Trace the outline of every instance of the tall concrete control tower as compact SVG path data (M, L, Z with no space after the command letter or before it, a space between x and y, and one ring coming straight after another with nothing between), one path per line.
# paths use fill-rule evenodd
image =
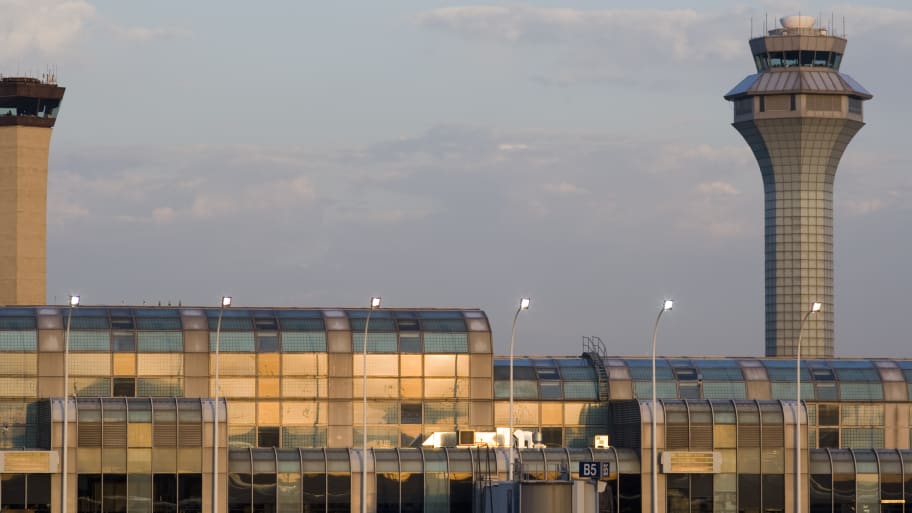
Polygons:
M65 90L50 81L27 78L1 78L0 83L0 305L46 305L46 249L48 156L51 134Z
M807 16L789 16L781 20L782 27L749 41L758 73L746 77L724 97L734 103L734 126L748 143L758 162L763 178L765 202L765 242L766 356L794 356L802 318L814 302L822 302L822 312L807 318L802 337L802 354L808 357L832 357L834 353L833 231L833 184L838 164L848 143L863 125L863 102L872 98L871 94L839 69L847 39L832 35L825 29L815 27L815 19Z

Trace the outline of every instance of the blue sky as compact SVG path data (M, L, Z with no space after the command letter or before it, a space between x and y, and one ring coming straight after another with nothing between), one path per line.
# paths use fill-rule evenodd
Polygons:
M521 295L532 295L534 307L519 322L518 354L579 354L583 335L599 335L614 354L646 354L656 309L667 295L678 300L674 312L663 319L660 353L758 355L763 353L762 192L759 172L746 145L731 127L731 108L721 95L753 70L747 40L763 23L797 11L845 21L849 44L842 68L876 95L864 112L868 123L844 155L836 183L836 353L845 356L912 356L903 303L912 284L906 263L911 259L907 131L912 12L905 2L673 2L669 1L464 3L417 1L359 2L133 2L77 0L0 0L0 73L40 73L53 64L67 93L52 145L49 182L49 301L78 290L88 303L212 303L228 292L242 305L359 306L378 293L389 306L484 307L494 324L496 351L506 353L514 304Z

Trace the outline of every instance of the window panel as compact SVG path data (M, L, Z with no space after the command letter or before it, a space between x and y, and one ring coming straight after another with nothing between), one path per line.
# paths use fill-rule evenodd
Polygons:
M30 379L16 378L0 378L0 397L37 397L37 382L35 378Z
M184 348L183 345L183 334L179 331L137 331L137 347L139 352L182 352Z
M468 353L468 341L467 334L463 333L430 333L424 332L424 344L426 353Z
M86 378L79 378L71 379L71 385L70 389L74 395L84 397L108 397L111 393L111 382L110 378L101 378L90 377Z
M254 332L228 332L222 331L219 337L219 348L220 352L254 352L255 348ZM209 333L210 343L210 351L215 353L216 343L216 333L214 330Z
M850 383L842 382L840 385L840 398L843 400L883 400L883 389L881 383Z
M102 354L73 354L69 355L69 374L73 376L98 375L111 375L111 358L110 353L104 353Z
M572 403L568 402L564 404L564 414L565 424L570 425L582 425L603 426L607 424L608 419L607 408L597 403Z
M453 402L429 401L425 403L424 411L425 417L425 424L443 424L468 425L468 402Z
M0 357L0 375L32 376L37 374L37 354L33 353L23 353L19 354L5 354Z
M426 355L424 361L425 377L448 377L456 375L456 355Z
M703 397L707 399L746 399L746 388L744 382L732 382L728 383L710 382L703 382Z
M563 381L563 391L565 399L598 399L598 386L596 382L582 381Z
M34 316L21 317L0 317L0 330L30 330L34 331L38 326ZM11 310L7 309L7 313Z
M180 378L163 378L137 378L136 391L136 395L142 397L179 397L184 396Z
M326 352L326 336L324 331L304 332L283 331L281 334L282 342L282 352Z
M514 380L513 384L514 392L513 390L514 399L539 399L538 382L531 380ZM494 389L495 399L509 399L509 381L503 381L499 380L494 382Z
M287 398L315 398L327 396L327 378L310 377L304 378L294 378L284 377L282 380L282 397Z
M856 449L884 448L884 430L881 428L843 428L841 431L841 447Z
M857 404L845 403L841 405L841 425L846 426L884 426L884 404Z
M419 378L403 378L399 380L400 384L400 396L403 398L412 398L419 399L423 397L423 380Z
M164 353L162 354L141 354L137 355L137 375L144 376L172 376L182 374L183 362L183 354Z
M367 335L367 347L368 353L396 353L398 350L398 339L396 333L369 331ZM363 332L356 334L353 330L352 335L352 345L354 353L363 353L363 347L364 337Z
M282 375L323 376L327 374L327 354L286 354L282 356Z
M368 401L367 406L367 422L370 424L399 424L399 419L400 407L398 401ZM363 402L353 401L352 406L353 418L356 424L362 422L363 416Z
M455 378L447 379L437 378L425 379L425 397L432 398L454 398L456 381Z
M219 383L220 391L219 395L225 397L229 397L252 398L256 396L256 382L255 378L220 378Z
M326 447L326 428L319 426L283 426L283 447L290 448L299 448L297 447L309 448Z
M0 351L33 351L37 350L37 331L10 331L4 330L0 332Z
M366 396L376 398L395 398L399 388L399 384L397 378L368 378L367 383L368 392ZM363 397L362 390L363 378L357 378L353 380L352 397L360 398Z
M283 425L309 425L326 424L328 419L327 412L327 403L318 401L282 401L282 421Z
M421 377L425 376L423 362L423 356L419 355L400 355L400 375L404 377L408 376Z
M367 358L367 370L368 376L378 376L399 377L399 356L394 354L390 355L379 355L369 354ZM353 375L361 375L362 367L361 360L364 355L354 354L354 362Z
M427 332L441 332L450 333L467 331L465 321L461 319L425 319L421 321L422 329Z
M404 401L401 405L401 424L423 424L422 407L422 403L405 403Z
M659 399L676 399L678 395L677 392L677 386L675 382L668 382L658 381L656 385L656 397ZM652 389L651 382L634 381L634 390L636 398L641 399L651 399Z
M86 331L78 331L74 330L70 332L69 343L69 347L70 351L103 351L107 352L111 350L110 339L110 332L106 330Z
M256 376L256 356L251 354L219 354L219 376ZM214 376L215 370L215 355L211 353L210 358L211 363L210 368L210 373Z

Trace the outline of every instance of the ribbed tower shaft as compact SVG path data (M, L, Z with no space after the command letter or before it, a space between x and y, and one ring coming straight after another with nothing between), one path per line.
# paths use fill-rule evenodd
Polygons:
M765 206L765 254L766 354L770 356L795 355L800 320L813 302L823 303L822 311L808 318L802 331L802 353L808 357L831 357L834 353L833 230L833 185L838 164L847 145L864 123L850 119L808 118L797 117L782 119L757 119L733 124L750 146L759 164L763 179Z

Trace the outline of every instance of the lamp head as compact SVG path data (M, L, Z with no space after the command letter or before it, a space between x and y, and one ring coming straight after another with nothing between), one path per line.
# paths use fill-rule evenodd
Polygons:
M519 308L520 306L520 310L525 310L529 309L531 303L531 299L529 298L521 298Z
M69 299L69 305L72 307L78 306L80 301L80 296L76 295L71 295Z
M223 296L221 300L221 305L223 308L226 307L230 307L232 302L232 297L228 296Z
M822 303L818 302L814 302L811 308L811 312L815 312L814 313L818 312L822 310Z
M668 299L670 300L665 300L663 304L663 311L668 311L672 310L674 302L675 301Z
M377 296L375 296L370 298L370 308L372 309L381 307L381 297Z

